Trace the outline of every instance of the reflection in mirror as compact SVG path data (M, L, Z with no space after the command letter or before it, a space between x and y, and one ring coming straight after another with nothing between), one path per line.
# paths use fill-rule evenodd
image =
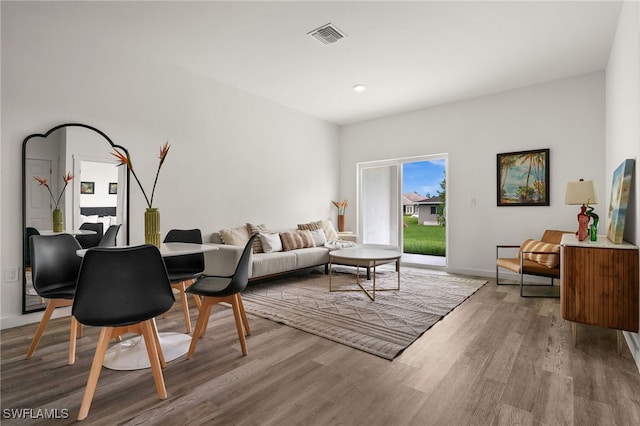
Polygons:
M57 126L42 134L31 134L23 140L23 228L24 232L23 247L23 313L43 310L47 304L34 291L31 281L28 236L39 233L44 234L53 232L53 210L59 196L58 206L63 218L63 232L77 234L81 228L96 228L94 224L101 223L105 232L110 225L121 225L117 245L129 244L129 170L125 167L117 167L117 162L111 154L114 146L126 153L126 148L114 144L108 136L94 127L77 123L69 123ZM63 177L71 172L73 178L65 189ZM51 191L37 181L34 176L45 179Z

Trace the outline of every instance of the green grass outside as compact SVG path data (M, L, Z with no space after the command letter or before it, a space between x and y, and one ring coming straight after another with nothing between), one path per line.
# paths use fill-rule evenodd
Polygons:
M404 228L404 236L403 241L405 253L429 255L442 256L446 256L446 228L438 225L419 225L417 218L409 216L404 216L403 220L409 226Z

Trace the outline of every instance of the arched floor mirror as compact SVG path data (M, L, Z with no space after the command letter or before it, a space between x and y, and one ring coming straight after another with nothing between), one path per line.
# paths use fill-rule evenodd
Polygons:
M119 244L129 244L129 170L125 167L117 167L118 162L111 154L115 148L126 153L126 148L116 144L102 131L89 125L77 123L66 123L54 127L44 133L31 134L22 141L22 177L23 287L22 314L46 309L46 304L35 292L31 283L30 269L29 236L35 233L53 233L53 211L58 197L58 207L63 217L63 232L74 233L85 223L102 223L105 231L110 225L121 224L118 239ZM47 180L51 193L37 180L35 176ZM64 189L64 178L70 172L74 177Z

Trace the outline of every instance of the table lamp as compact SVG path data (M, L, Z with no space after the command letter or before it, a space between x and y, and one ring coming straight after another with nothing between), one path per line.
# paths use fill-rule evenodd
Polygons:
M593 212L593 208L589 204L597 204L598 200L597 191L595 185L591 180L587 181L581 179L576 182L568 182L566 186L565 199L565 204L570 205L581 205L581 210L578 216L578 221L579 227L577 232L578 240L583 241L589 234L591 241L597 241L597 230L599 219L598 215ZM589 225L590 219L593 219L593 223Z

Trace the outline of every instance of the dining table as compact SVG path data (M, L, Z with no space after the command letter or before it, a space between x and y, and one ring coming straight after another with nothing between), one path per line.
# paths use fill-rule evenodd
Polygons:
M150 368L150 364L143 336L136 336L117 343L108 349L103 363L104 367L115 370L134 370ZM177 332L157 332L165 362L170 362L186 354L191 342L191 335ZM203 253L219 249L216 245L175 242L170 243L161 243L158 248L163 258L175 256ZM89 249L78 249L76 255L83 257ZM117 246L116 249L128 246Z
M49 230L40 230L38 231L40 235L49 236L54 235L65 234L69 234L74 236L81 235L93 235L98 233L94 230L82 229L74 229L70 230L57 231Z

